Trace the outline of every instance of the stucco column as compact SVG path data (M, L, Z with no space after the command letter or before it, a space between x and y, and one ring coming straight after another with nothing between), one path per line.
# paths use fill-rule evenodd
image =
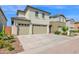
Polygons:
M32 34L32 24L30 24L29 34Z
M11 26L11 30L13 35L17 35L17 30L18 32L17 26L13 25L15 26Z
M14 24L12 25L16 26L15 20L14 19Z
M67 32L68 37L70 34L70 28Z
M47 25L47 34L49 34L49 25Z

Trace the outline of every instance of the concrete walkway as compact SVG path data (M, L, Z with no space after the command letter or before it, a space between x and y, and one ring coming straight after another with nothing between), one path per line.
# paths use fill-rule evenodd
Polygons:
M43 34L41 35L22 35L18 36L19 39L22 45L23 45L24 51L20 53L26 54L25 53L33 54L31 53L35 54L36 53L49 53L47 51L48 49L56 46L60 44L63 44L69 41L73 40L75 40L71 38L73 37L62 36L60 35L48 34L50 35ZM74 38L75 38L75 37L74 36ZM77 38L77 37L76 36L76 38ZM52 53L53 53L53 52L52 51Z

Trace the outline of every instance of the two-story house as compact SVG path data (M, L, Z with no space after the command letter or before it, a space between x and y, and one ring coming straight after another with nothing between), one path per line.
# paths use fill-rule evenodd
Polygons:
M52 27L51 26L52 30L51 31L52 33L58 31L62 31L62 27L66 25L66 17L62 14L56 14L58 15L50 16L50 21L51 19L50 23Z
M70 31L75 30L75 25L74 27L75 20L73 19L66 19L66 25L68 28L68 35L70 35Z
M17 17L12 17L12 25L18 27L16 28L12 30L12 34L14 34L16 32L16 35L20 35L29 34L44 34L49 33L49 19L50 13L46 11L41 10L30 6L27 6L24 11L18 10L17 13ZM17 31L14 30L16 29Z
M1 32L3 28L3 24L5 27L7 23L7 20L2 9L0 7L0 32Z
M79 22L75 22L74 25L75 29L78 30L79 30Z
M74 25L75 21L74 19L67 19L66 22L66 26L68 26L69 30L74 30L75 29Z

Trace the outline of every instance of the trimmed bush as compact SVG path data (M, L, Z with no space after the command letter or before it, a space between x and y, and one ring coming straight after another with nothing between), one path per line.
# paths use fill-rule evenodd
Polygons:
M78 33L79 33L79 30L71 30L71 32Z
M8 40L9 43L12 43L16 41L17 40L11 39L13 40Z
M7 37L10 39L14 39L14 36L12 35Z
M6 48L10 46L12 46L11 43L6 42L5 45Z
M8 50L11 51L15 50L15 48L13 47L8 47Z
M61 34L63 35L67 35L67 32L63 33Z
M60 31L56 31L55 34L59 35L61 32Z
M15 49L16 48L12 47L11 43L6 43L5 46L9 51L11 51Z
M3 48L4 48L4 46L5 42L2 40L0 40L0 49Z
M0 33L0 50L2 48L6 48L10 51L14 50L15 49L12 44L14 41L15 43L14 36L13 35L9 36L8 36L4 34Z

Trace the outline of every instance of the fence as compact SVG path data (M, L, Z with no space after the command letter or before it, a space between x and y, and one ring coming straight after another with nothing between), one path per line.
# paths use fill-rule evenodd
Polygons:
M6 26L5 29L5 34L10 35L11 35L11 27L10 26Z

